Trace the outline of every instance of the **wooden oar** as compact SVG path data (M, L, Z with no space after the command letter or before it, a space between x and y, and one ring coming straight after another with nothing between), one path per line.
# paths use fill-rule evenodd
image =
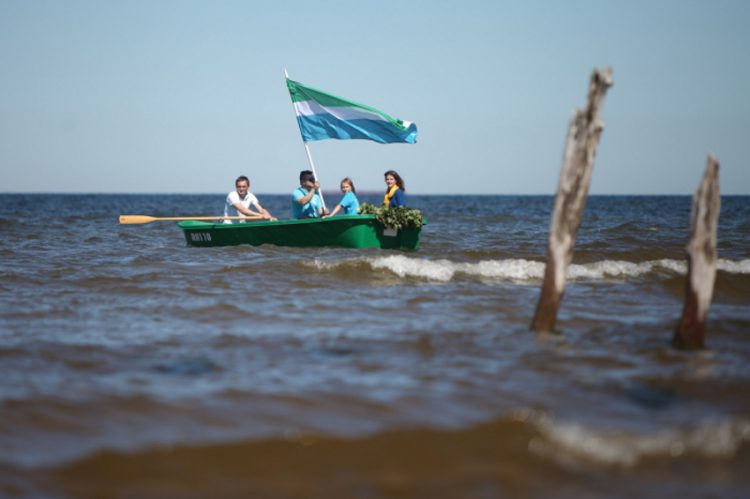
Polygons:
M186 217L156 217L141 215L120 215L119 220L119 224L145 224L157 221L164 221L211 220L262 220L263 216L249 216L245 217L235 216L208 216Z

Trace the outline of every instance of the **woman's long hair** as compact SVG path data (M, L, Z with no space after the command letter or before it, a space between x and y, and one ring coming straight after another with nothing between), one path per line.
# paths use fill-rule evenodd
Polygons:
M385 172L384 177L386 177L389 175L393 176L396 182L396 184L401 190L405 192L405 186L404 182L400 176L396 171L392 170L389 170Z

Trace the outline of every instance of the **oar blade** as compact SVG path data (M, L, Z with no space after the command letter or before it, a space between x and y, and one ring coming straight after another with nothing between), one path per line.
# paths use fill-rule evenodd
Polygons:
M156 220L156 218L150 216L140 215L120 215L119 220L119 224L144 224L152 222Z

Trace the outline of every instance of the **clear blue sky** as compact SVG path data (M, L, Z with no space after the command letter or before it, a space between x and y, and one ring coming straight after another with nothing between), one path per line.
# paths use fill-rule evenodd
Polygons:
M294 79L418 124L418 144L382 145L365 141L322 141L309 144L324 187L333 190L344 175L353 177L359 190L383 190L383 171L398 169L412 193L551 194L556 190L565 135L573 108L584 106L590 73L594 67L612 66L615 83L604 106L605 127L592 180L592 194L690 194L695 190L710 151L721 160L721 189L724 194L750 194L750 1L440 1L320 2L182 1L70 1L0 0L0 192L112 192L227 193L239 173L249 175L255 193L290 193L307 161L282 73L285 67Z

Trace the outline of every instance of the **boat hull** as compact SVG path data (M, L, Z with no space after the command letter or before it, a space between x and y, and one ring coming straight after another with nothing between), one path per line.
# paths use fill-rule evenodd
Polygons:
M252 221L244 223L229 224L194 221L184 221L177 224L183 231L188 245L200 247L227 246L246 244L257 246L265 244L298 247L315 247L330 246L352 248L373 248L418 250L420 240L420 229L390 230L378 222L374 215L346 215L320 219L283 220L271 221Z

